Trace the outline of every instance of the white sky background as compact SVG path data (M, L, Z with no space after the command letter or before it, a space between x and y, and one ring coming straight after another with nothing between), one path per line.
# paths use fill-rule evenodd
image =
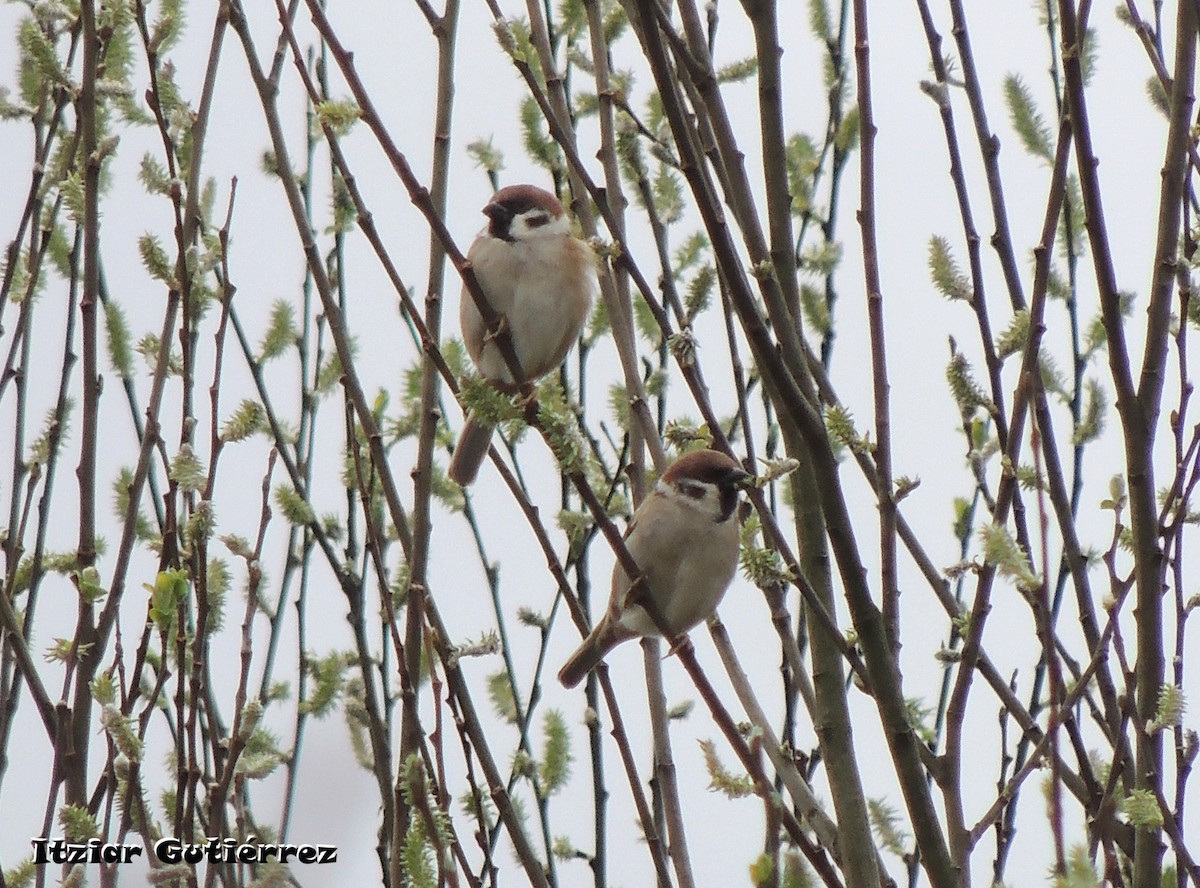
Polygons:
M880 254L891 370L895 473L923 479L902 509L941 566L959 558L951 529L951 497L971 492L956 412L945 383L949 334L976 363L978 333L966 307L947 305L930 284L926 261L929 236L945 235L966 264L937 108L917 86L932 75L915 3L885 0L870 4ZM229 267L246 324L262 323L275 299L298 300L304 263L280 187L259 171L269 141L237 37L227 36L204 164L218 185L218 216L223 216L231 176L239 177ZM1090 91L1093 130L1119 285L1143 295L1149 284L1164 122L1145 100L1144 83L1152 71L1136 39L1103 4L1092 13L1101 53ZM464 150L470 140L491 135L506 158L505 183L549 180L523 158L516 112L523 84L492 36L484 4L465 3L460 26L448 225L464 249L480 226L490 186ZM436 46L414 4L334 4L333 20L399 146L422 178L428 179ZM1020 257L1028 254L1040 231L1049 171L1024 155L1007 121L1001 90L1005 73L1020 72L1052 122L1047 38L1030 3L969 4L971 33L993 128L1000 136L1010 223ZM376 884L376 791L370 778L351 762L340 715L307 725L291 841L335 843L342 854L338 867L297 870L303 885ZM675 752L697 876L703 885L744 885L761 836L762 804L710 794L696 738L715 738L728 765L735 761L700 703L688 721L674 726ZM162 152L155 131L126 131L112 170L114 192L103 208L104 259L112 293L124 305L135 338L160 324L164 292L141 269L135 241L146 230L170 240L168 204L144 194L135 176L143 151ZM531 533L491 469L485 468L474 491L491 559L500 563L509 630L519 650L528 645L522 691L527 691L538 637L513 618L519 605L547 612L553 592ZM348 237L349 322L360 348L359 370L369 397L382 385L397 391L401 373L415 358L392 292L360 235ZM839 282L833 378L862 429L871 423L871 392L859 242L856 154L845 177L840 232L845 258ZM380 232L419 302L425 288L428 230L364 127L343 143ZM482 573L461 516L437 516L432 590L458 641L474 638L495 624ZM47 774L43 731L26 699L19 714L30 743L14 743L0 798L0 866L10 867L28 852L28 837L39 833ZM562 708L574 733L578 760L570 786L550 804L578 847L590 849L592 808L580 692L564 693L551 676L578 638L567 620L559 620L553 633L542 705ZM946 621L905 556L901 556L906 693L935 703L941 670L931 655L945 637ZM826 107L804 3L782 3L787 131L821 132ZM776 644L760 594L739 577L720 611L747 670L767 705L779 698ZM1033 625L1027 608L1009 586L998 586L986 642L1002 673L1020 668L1023 697L1034 659ZM649 884L653 874L643 844L633 841L627 788L615 767L610 772L610 869L613 885ZM244 473L244 488L218 507L219 531L254 537L264 462L258 445L225 450L224 474ZM12 239L28 184L28 126L0 124L0 240ZM1025 814L1008 870L1009 884L1040 884L1050 858L1036 777L1026 785ZM997 769L995 699L978 687L969 719L977 731L965 768L978 775L979 794L968 800L968 819L993 797ZM852 691L856 733L867 792L901 806L872 702ZM1085 546L1106 547L1109 514L1095 510L1120 459L1120 439L1112 415L1102 448L1089 451L1083 512L1097 517L1082 529ZM628 644L608 658L644 774L650 765L639 647ZM319 572L311 594L308 647L321 652L350 646L340 594ZM185 42L172 55L184 95L196 102L211 34L211 4L194 3ZM133 434L116 378L110 372L103 402L107 478L133 451ZM965 98L953 93L978 230L986 241L993 229ZM69 584L47 578L35 651L70 631L74 611ZM521 448L522 462L547 519L557 510L558 489L544 445L530 435ZM720 3L719 62L730 62L753 52L738 3ZM757 103L753 80L726 89L729 107L746 115L740 133L756 183ZM850 464L844 468L864 554L873 553L878 517L870 494ZM280 103L296 166L302 164L302 95L289 60ZM65 286L54 280L36 322L57 362ZM237 668L240 597L232 594L225 633L214 647L214 664L227 660L230 702ZM15 84L15 27L20 7L0 7L1 84ZM78 448L77 424L56 481L60 515L70 515ZM250 389L241 357L227 353L224 414ZM328 489L315 491L317 511L344 510L336 451L329 448ZM277 31L270 4L251 3L260 58L272 51ZM701 351L718 415L731 413L733 392L720 389L725 363ZM997 331L1007 323L998 264L985 244L984 257ZM602 403L616 363L602 347L592 361L593 403ZM727 683L705 631L693 632L702 663L721 691ZM53 364L29 416L35 428L54 397L59 375ZM682 669L667 661L668 700L697 697ZM335 398L324 407L325 444L340 448L340 406ZM1062 304L1050 303L1046 346L1062 353ZM612 556L594 548L592 583L605 595ZM558 864L562 885L591 883L584 862ZM457 334L457 282L447 277L446 332ZM1094 311L1089 258L1080 264L1084 320ZM467 663L484 708L483 677L499 666L495 659ZM72 548L77 530L68 520L53 529L51 548ZM629 245L653 280L652 243L633 236ZM635 65L636 40L628 34L618 46L617 68ZM267 817L281 784L269 781L253 798ZM987 882L991 835L976 854L976 884ZM406 481L413 453L402 446L392 462L398 481ZM293 364L270 365L276 393L286 391ZM681 385L673 392L672 413L696 416ZM501 848L502 885L524 880ZM127 640L141 625L141 601L128 608ZM581 134L586 159L595 151L592 119ZM170 450L178 440L178 416L163 421ZM276 673L286 679L294 656L284 645ZM938 5L935 12L950 54L949 16ZM0 405L0 430L11 423L12 397ZM799 743L813 746L811 727L802 719ZM67 611L58 627L50 619L55 600ZM289 743L290 716L272 725ZM115 549L118 528L110 523L102 531ZM651 79L639 73L640 108ZM267 575L279 577L282 562L266 561ZM524 4L507 2L506 12L520 15ZM1135 362L1140 360L1140 337L1132 335ZM1164 409L1178 399L1171 381ZM1070 434L1060 413L1059 441ZM699 225L677 227L677 240Z

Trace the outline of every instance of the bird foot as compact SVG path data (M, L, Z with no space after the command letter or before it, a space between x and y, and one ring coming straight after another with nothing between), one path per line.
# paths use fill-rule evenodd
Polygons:
M688 635L684 634L669 640L670 646L667 652L664 656L664 659L678 654L679 652L691 649L692 644Z
M509 322L506 314L498 314L495 330L490 329L485 332L484 337L484 342L493 342L509 330Z

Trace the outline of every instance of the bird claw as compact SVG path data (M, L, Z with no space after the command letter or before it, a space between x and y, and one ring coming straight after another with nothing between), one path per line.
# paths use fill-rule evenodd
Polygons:
M506 314L497 314L497 320L495 330L487 330L484 335L484 342L493 342L509 330L509 322Z
M669 640L670 646L667 652L664 656L664 659L675 656L681 652L690 649L692 645L689 637L686 633Z

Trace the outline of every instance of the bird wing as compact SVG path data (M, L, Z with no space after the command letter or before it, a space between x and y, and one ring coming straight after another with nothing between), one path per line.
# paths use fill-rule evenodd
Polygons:
M668 530L668 522L647 520L644 511L640 510L626 533L626 547L645 577L651 589L672 589L683 562L683 548L679 533ZM624 606L627 602L633 582L619 563L614 570L614 587L620 587L620 597L614 596ZM659 554L653 560L649 556L651 552ZM656 492L652 496L662 496Z

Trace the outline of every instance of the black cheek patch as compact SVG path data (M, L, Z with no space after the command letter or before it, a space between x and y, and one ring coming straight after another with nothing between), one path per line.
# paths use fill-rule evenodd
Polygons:
M708 489L705 485L686 481L679 481L676 488L682 493L690 498L698 500L704 498Z
M530 216L526 221L526 223L529 228L539 228L549 224L551 220L549 215L542 213Z
M508 242L513 240L509 228L510 219L506 218L493 218L489 224L489 233L491 237Z
M738 489L722 485L719 490L720 502L720 514L715 523L724 523L731 517L738 504Z

